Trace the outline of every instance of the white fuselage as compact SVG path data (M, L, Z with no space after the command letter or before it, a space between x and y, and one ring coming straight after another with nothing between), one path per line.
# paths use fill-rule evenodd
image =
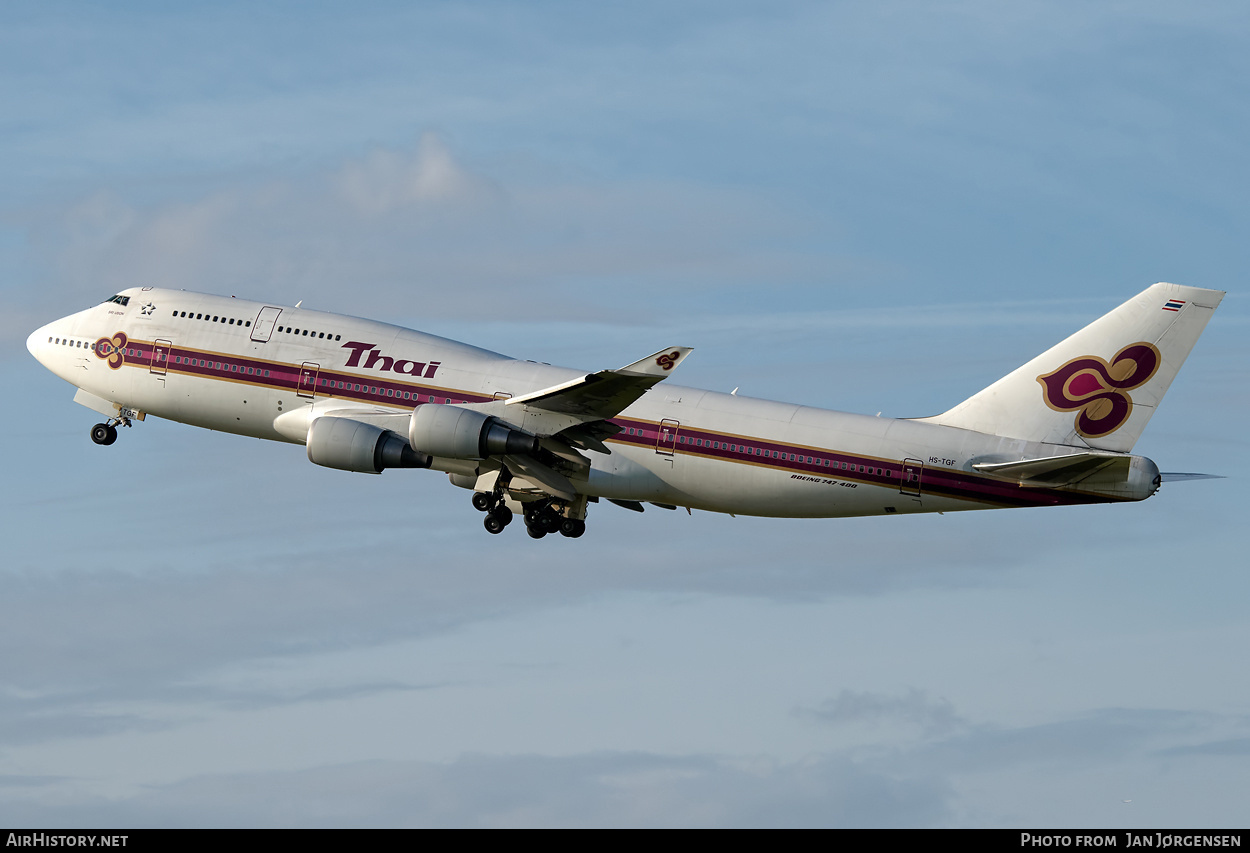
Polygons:
M279 441L303 443L312 419L341 410L402 414L422 405L477 403L524 394L581 377L585 372L506 357L480 348L388 324L324 312L172 290L135 288L122 292L128 303L107 302L48 324L31 335L27 347L47 368L102 403L201 427ZM1125 485L1083 489L1026 487L975 471L973 463L1061 455L1075 449L913 421L847 414L678 386L665 381L611 420L623 430L607 440L612 453L587 452L592 467L578 491L589 496L760 516L833 517L1142 499L1152 491Z

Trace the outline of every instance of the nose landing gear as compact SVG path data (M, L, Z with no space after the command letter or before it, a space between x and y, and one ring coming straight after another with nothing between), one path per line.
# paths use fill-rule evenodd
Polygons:
M106 423L100 423L93 426L90 432L91 440L98 445L108 446L113 444L116 440L118 435L116 425L121 425L130 426L129 421L125 419L112 419Z
M93 426L90 433L92 441L98 445L110 445L115 442L117 435L116 429L109 425L101 423Z

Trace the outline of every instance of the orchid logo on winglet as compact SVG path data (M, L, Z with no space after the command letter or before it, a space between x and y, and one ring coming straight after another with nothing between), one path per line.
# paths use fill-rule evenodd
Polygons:
M671 353L666 353L661 355L656 358L656 364L666 371L670 371L681 357L681 352L676 350Z

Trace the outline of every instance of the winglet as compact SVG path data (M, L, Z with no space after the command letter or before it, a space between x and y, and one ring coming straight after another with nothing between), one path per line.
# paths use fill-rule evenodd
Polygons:
M619 369L600 371L553 386L510 398L506 401L505 406L524 405L528 407L554 412L573 415L584 421L605 419L613 417L637 400L650 388L667 377L673 368L691 352L693 348L673 346Z
M615 372L665 377L694 349L690 347L675 346L667 348L621 368Z

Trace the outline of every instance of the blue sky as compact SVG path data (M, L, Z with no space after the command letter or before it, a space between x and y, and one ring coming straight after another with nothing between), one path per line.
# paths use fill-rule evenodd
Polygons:
M1244 510L1248 359L1244 294L1250 15L1241 4L887 3L865 4L243 4L7 4L0 14L0 372L21 410L9 421L0 595L0 823L57 826L581 825L1244 826L1250 773ZM205 290L379 317L524 357L593 369L626 363L669 342L695 346L680 382L846 410L910 417L943 411L1158 279L1230 291L1136 449L1168 471L1211 471L1229 479L1171 485L1142 505L830 521L768 520L597 507L580 541L486 536L464 493L429 471L360 476L313 468L300 450L148 420L104 450L86 437L95 416L24 350L31 329L137 283Z

